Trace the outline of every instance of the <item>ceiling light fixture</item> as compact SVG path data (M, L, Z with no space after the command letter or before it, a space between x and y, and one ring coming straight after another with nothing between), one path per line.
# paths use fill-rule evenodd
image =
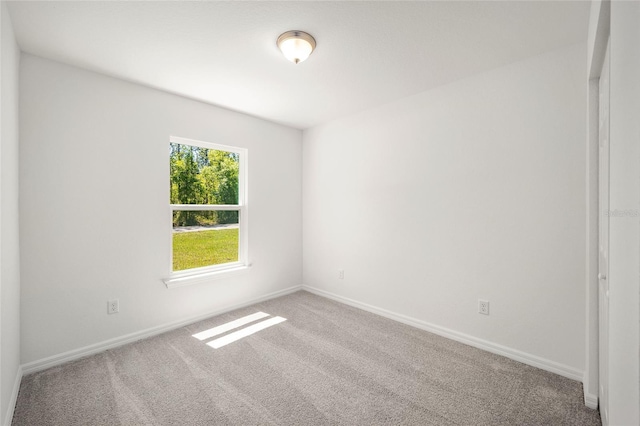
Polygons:
M305 32L296 30L292 31L288 31L280 35L277 40L277 44L285 57L296 64L305 61L316 47L316 41L311 35Z

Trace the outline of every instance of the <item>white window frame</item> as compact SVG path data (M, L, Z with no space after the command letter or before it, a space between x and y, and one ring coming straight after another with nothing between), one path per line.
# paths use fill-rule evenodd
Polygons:
M213 205L191 204L169 204L169 231L170 261L169 267L170 275L168 279L163 280L168 288L174 288L222 278L246 271L250 265L248 259L248 219L247 196L247 173L248 149L173 136L170 136L170 143L180 144L209 149L237 153L239 158L238 189L238 204ZM238 211L239 219L238 260L239 261L178 271L173 270L173 212L186 210L191 211L207 211L211 210Z

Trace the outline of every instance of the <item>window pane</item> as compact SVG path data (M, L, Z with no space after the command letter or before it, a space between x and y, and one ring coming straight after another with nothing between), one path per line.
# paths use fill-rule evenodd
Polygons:
M239 169L239 155L236 153L212 149L202 148L184 144L170 143L170 204L238 204L239 187L238 183Z
M239 245L239 211L187 211L182 210L173 212L173 270L178 271L228 263L238 261Z

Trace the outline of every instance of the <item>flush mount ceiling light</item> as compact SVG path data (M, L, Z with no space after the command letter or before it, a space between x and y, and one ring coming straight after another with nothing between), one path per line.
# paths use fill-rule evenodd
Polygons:
M288 31L280 35L277 40L277 44L285 57L296 64L305 61L316 47L316 41L311 35L305 32L296 30L292 31Z

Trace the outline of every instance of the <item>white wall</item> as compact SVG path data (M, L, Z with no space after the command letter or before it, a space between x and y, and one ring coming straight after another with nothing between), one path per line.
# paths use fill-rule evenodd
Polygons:
M22 277L22 363L27 363L103 341L213 311L260 296L301 284L301 132L251 117L25 54L20 71L20 186ZM249 148L249 256L253 266L248 273L210 283L168 290L161 280L169 276L170 248L169 228L168 143L171 135ZM106 301L112 298L120 299L120 314L106 315Z
M542 358L578 375L584 370L585 320L585 238L586 45L582 44L544 54L308 130L303 133L303 268L305 285ZM477 313L478 298L490 300L491 316L482 316ZM338 268L345 268L345 280L338 280Z
M18 72L20 53L14 38L12 26L5 2L0 4L1 26L1 61L0 152L0 310L1 314L0 323L1 327L0 342L0 423L7 421L13 410L17 390L16 383L20 376L20 271L18 223Z
M610 210L629 211L629 215L610 217L609 259L610 311L609 368L609 419L611 425L640 425L640 323L640 219L637 214L640 210L640 57L639 53L640 29L640 2L611 2L610 98Z

